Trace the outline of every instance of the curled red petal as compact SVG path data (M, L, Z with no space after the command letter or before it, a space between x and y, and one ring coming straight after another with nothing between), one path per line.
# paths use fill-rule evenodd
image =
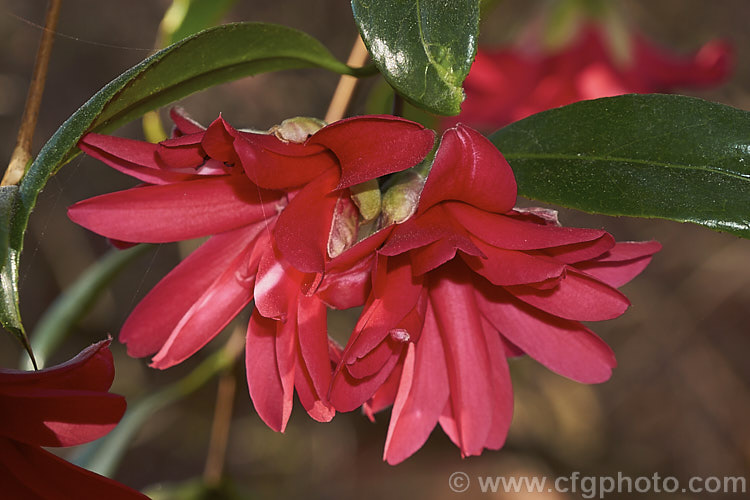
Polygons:
M452 200L460 201L490 212L503 213L512 209L516 200L516 182L510 166L494 145L479 133L462 125L445 132L420 198L417 214L420 214L439 202Z
M255 184L268 189L287 189L303 185L311 181L328 169L336 169L337 165L336 158L328 151L317 145L312 145L307 147L294 143L284 144L273 136L262 136L258 134L239 133L234 140L234 148L242 164L244 171ZM276 141L277 145L269 145L269 141Z
M464 229L455 221L451 218L442 205L437 205L426 211L413 217L402 224L397 225L379 252L384 255L393 256L421 247L426 246L441 240L445 241L452 247L473 255L481 255L481 251L477 249ZM431 266L426 263L420 266L426 270ZM446 244L442 245L446 245L441 255L449 248ZM435 259L427 259L431 262Z
M471 234L496 247L512 250L531 250L552 248L597 240L606 235L606 231L595 229L585 229L538 224L508 215L491 213L463 203L445 203L445 207L452 217L466 229Z
M203 150L212 158L230 164L236 164L238 160L234 147L234 139L239 133L220 116L209 125L204 134L201 143Z
M156 161L156 152L158 145L146 142L91 133L83 137L78 145L83 152L117 170L137 179L150 184L166 184L185 181L195 178L194 173L175 172L162 168Z
M478 240L474 240L474 244L479 248L484 255L483 257L462 255L462 259L477 273L485 277L493 284L502 286L526 284L540 282L552 278L560 277L566 268L565 264L544 255L532 255L519 251L508 250L488 245Z
M306 141L307 145L320 144L331 150L340 163L341 175L337 188L347 187L388 174L404 170L420 163L432 149L434 142L434 133L417 123L389 115L371 115L341 120L322 128Z

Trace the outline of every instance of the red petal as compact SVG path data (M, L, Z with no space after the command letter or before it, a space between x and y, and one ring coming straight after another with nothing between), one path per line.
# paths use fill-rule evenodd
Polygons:
M355 266L343 272L327 272L316 292L317 297L330 307L341 310L364 305L370 290L370 278L375 258L374 254L362 260Z
M422 446L436 425L439 417L448 400L449 379L446 366L446 359L436 320L432 310L428 308L423 331L416 346L409 344L389 426L384 453L384 458L389 464L394 465L408 458Z
M476 272L486 278L495 285L518 285L538 282L561 276L566 267L564 263L559 262L552 258L541 255L535 256L519 251L507 250L490 246L478 240L473 241L486 257L479 257L462 255L463 260Z
M310 375L307 371L303 360L300 353L298 354L295 375L295 387L299 400L312 419L321 422L329 422L335 415L335 410L323 395L317 393Z
M40 446L72 446L95 440L109 433L118 423L125 411L126 403L123 397L105 392L56 389L58 390L35 390L12 394L6 391L0 398L3 410L0 414L0 433L14 440Z
M0 439L0 482L3 486L3 494L6 498L75 500L83 499L132 500L147 500L146 496L112 480L71 464L52 454L37 447L17 443L4 439Z
M10 369L0 369L0 395L7 390L16 390L27 391L39 389L49 390L54 389L82 390L87 391L107 391L111 386L114 376L114 367L112 355L109 349L111 340L103 340L86 348L73 358L61 364L51 367L36 371L25 371Z
M612 369L616 366L614 355L609 347L598 337L578 322L561 319L542 312L513 298L506 292L499 288L482 287L483 294L477 294L477 300L482 313L502 335L529 355L556 373L583 383L600 383L610 378Z
M217 235L211 238L184 260L153 288L136 307L127 319L120 332L120 340L128 345L128 354L135 357L142 357L156 352L161 349L173 330L193 305L204 293L225 271L227 262L232 262L242 253L246 252L249 246L263 226L256 225Z
M551 256L561 262L571 264L599 257L615 246L615 240L609 233L605 233L601 237L595 240L547 249L544 253Z
M253 299L253 290L255 275L253 271L257 268L260 252L254 251L249 255L241 253L233 261L224 262L225 270L217 279L206 288L204 292L185 313L157 354L152 359L151 368L165 369L181 362L194 354L222 331L227 324ZM259 233L263 227L257 227ZM247 269L254 270L247 274Z
M301 294L300 287L303 275L288 265L276 249L271 246L270 238L264 238L264 249L258 267L255 285L255 305L259 313L266 317L271 318L285 320L289 312L289 306L294 307L295 299Z
M296 321L292 320L285 323L275 320L266 318L254 311L249 322L246 347L246 368L249 393L258 414L269 427L278 432L284 432L291 410L288 389L282 381L280 374L280 365L277 361L277 357L281 356L282 351L277 352L277 329L282 332L278 336L294 336ZM294 361L285 359L284 368L284 375L288 377L287 371ZM288 350L284 349L283 354L289 354ZM281 330L291 329L292 333Z
M495 146L479 133L466 127L460 125L445 132L439 149L419 201L418 215L439 202L448 200L462 201L478 208L492 212L503 213L512 209L516 199L516 185L512 170Z
M504 344L500 336L490 324L483 318L483 329L491 371L491 376L493 413L491 426L484 446L489 449L498 450L504 445L513 415L513 392L509 369L506 357Z
M158 145L156 153L160 160L170 169L191 168L195 168L201 165L206 161L205 152L201 146L201 142L205 133L201 132L195 134L183 135L178 138L170 139L163 141Z
M398 358L404 346L403 342L395 340L390 336L386 336L379 344L362 357L344 367L352 376L358 379L363 379L374 375L378 372L383 369L391 358Z
M155 155L158 146L155 144L111 136L90 133L83 137L77 146L85 153L105 163L111 167L130 176L150 184L165 184L195 179L195 174L178 173L163 169L157 164Z
M354 117L336 122L321 129L307 140L306 145L319 144L329 148L338 158L341 168L341 175L337 189L347 187L388 174L407 169L420 163L431 150L434 143L434 133L421 125L401 118L386 115L372 116Z
M176 106L171 108L169 112L170 117L174 123L177 130L183 135L205 131L205 127L190 117L182 107Z
M600 257L594 260L580 263L575 265L576 268L613 287L619 287L627 283L644 270L651 261L653 254L661 250L661 245L655 241L647 242L629 242L617 243L615 247Z
M506 215L490 213L462 203L448 203L444 205L449 212L467 231L493 246L513 250L531 250L549 248L597 240L607 234L604 230L584 229L537 224Z
M326 395L330 386L332 374L331 363L328 355L327 312L326 306L315 297L300 296L298 300L298 336L301 356L304 361L307 372L312 380L315 391L318 395Z
M271 135L261 139L255 134L243 134L237 136L234 142L234 147L246 173L253 182L262 187L272 189L286 189L304 185L321 175L326 169L334 169L337 165L336 159L329 152L318 146L304 146L290 143L285 154L280 154L263 147L263 143L273 140L279 143L276 149L282 149L283 143Z
M462 453L467 456L481 453L489 433L493 414L491 371L479 312L475 299L472 285L465 281L465 267L457 264L450 264L442 268L442 272L431 281L430 292L430 303L434 311L444 348L450 383L451 404L460 437Z
M230 164L236 164L238 157L234 148L234 138L240 134L220 116L206 129L201 144L205 152L212 158Z
M569 267L565 277L560 281L558 286L548 289L540 289L525 285L506 287L508 291L521 300L548 313L562 318L580 321L598 321L612 319L621 315L626 310L630 303L627 298L615 289L593 278L574 270Z
M306 273L323 273L325 269L325 263L327 255L327 246L334 208L338 197L338 193L330 193L336 183L338 175L333 169L323 175L300 190L280 215L274 233L277 246L286 259L297 269Z
M481 255L481 253L472 242L461 226L456 223L444 209L442 205L438 205L427 211L411 218L402 224L397 225L384 245L379 251L380 254L391 256L400 254L416 248L423 247L440 240L444 240L454 247L472 255ZM425 262L421 264L420 268L429 268L428 262L435 260L426 258ZM443 257L447 244L441 244Z
M403 362L396 365L389 376L375 393L363 406L363 411L373 423L375 420L375 414L393 405L400 382L403 366Z
M389 259L387 272L384 278L386 282L386 292L381 299L375 299L370 302L362 313L343 355L345 363L352 363L357 358L364 356L378 345L386 336L390 330L398 327L400 323L416 306L422 292L422 280L412 275L411 266L404 258Z
M262 192L243 176L205 176L197 180L166 185L141 187L103 195L79 202L69 208L68 213L71 220L101 235L125 241L159 243L185 240L224 232L267 219L275 216L279 195L268 191Z

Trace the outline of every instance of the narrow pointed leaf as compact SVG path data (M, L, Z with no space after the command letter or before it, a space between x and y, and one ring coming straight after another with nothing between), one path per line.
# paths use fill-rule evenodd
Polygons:
M449 2L434 0L352 0L352 8L359 30L375 64L391 86L412 103L419 107L435 113L446 115L457 115L464 97L462 83L468 73L476 53L476 47L479 28L479 0L456 0Z
M750 112L695 98L673 95L625 95L580 102L534 115L505 127L491 136L492 141L508 160L515 174L520 195L594 213L665 219L693 223L750 239Z

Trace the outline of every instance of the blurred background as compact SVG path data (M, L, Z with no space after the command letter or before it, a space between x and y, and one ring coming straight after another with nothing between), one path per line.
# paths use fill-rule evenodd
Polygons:
M623 317L593 327L614 349L619 365L609 383L587 387L557 376L529 359L512 360L516 410L506 448L465 460L439 429L420 451L396 468L381 461L389 413L378 414L374 424L358 412L340 414L328 425L314 422L297 406L285 435L272 432L257 417L248 396L242 361L233 372L237 383L225 467L226 489L240 498L455 498L447 483L450 474L558 477L578 471L583 475L675 476L685 481L692 476L750 476L750 274L750 241L685 224L595 216L564 209L559 216L564 225L605 228L619 240L659 240L664 247L644 274L624 288L633 305ZM64 1L35 140L35 154L66 118L107 82L154 51L159 23L171 1L120 1L68 0ZM83 198L132 186L133 180L81 155L50 180L31 219L21 266L21 313L30 332L51 302L109 247L105 241L67 221L65 207ZM737 64L733 77L719 89L689 94L750 110L750 33L748 0L622 0L622 9L630 24L661 45L687 55L712 38L728 38L736 46ZM173 485L203 477L218 383L213 379L193 394L154 413L134 437L114 477L135 488L164 493ZM264 129L294 115L323 116L339 77L320 70L303 70L262 75L219 86L190 97L179 103L206 125L220 113L234 126ZM46 0L0 0L0 161L7 162L13 148L46 8ZM47 364L59 363L106 335L116 336L121 325L138 300L175 265L185 248L165 244L141 257L121 274ZM324 43L338 58L345 61L356 35L349 2L338 0L239 0L224 20L275 22L303 30ZM113 343L117 374L113 390L133 401L185 376L228 338L226 332L187 362L163 372L148 368L148 360L127 358L123 345ZM483 21L482 41L493 45L510 42L533 19L543 1L505 0ZM17 367L22 352L10 335L0 335L0 367ZM495 494L499 498L569 498L560 493ZM139 121L118 130L117 135L143 138ZM363 113L368 81L357 94L351 113ZM352 323L350 314L331 318L337 329ZM461 498L486 498L474 484ZM673 498L705 498L707 494L674 494Z

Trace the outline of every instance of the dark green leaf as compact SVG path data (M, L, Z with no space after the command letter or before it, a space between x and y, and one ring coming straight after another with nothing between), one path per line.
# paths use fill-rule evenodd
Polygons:
M750 239L750 113L723 105L689 97L670 95L627 95L578 103L537 114L503 128L491 136L491 140L505 156L515 171L520 195L594 213L665 219L699 224L720 231L725 231Z
M5 327L18 329L20 322L17 312L18 293L17 282L17 267L28 219L39 193L53 173L77 154L77 142L85 132L108 132L146 112L213 85L262 72L295 68L319 67L343 74L362 76L371 72L369 68L352 69L334 58L318 41L303 33L287 27L257 23L238 23L209 29L160 51L122 74L97 93L64 123L42 149L20 183L16 211L11 221L8 250L0 272L2 299L0 319Z
M17 275L17 271L14 267L12 274L0 274L0 289L2 293L2 304L0 304L0 320L5 328L16 337L29 355L30 362L35 366L35 360L20 318L20 314L17 301L12 300L14 296L15 282L13 277ZM16 262L14 258L15 251L10 248L11 224L17 210L19 195L18 186L0 186L0 262Z
M448 2L435 0L351 0L353 13L363 39L376 65L389 83L408 100L417 106L438 114L449 115L458 114L464 97L461 86L468 73L476 53L476 47L479 28L479 0L457 0Z

